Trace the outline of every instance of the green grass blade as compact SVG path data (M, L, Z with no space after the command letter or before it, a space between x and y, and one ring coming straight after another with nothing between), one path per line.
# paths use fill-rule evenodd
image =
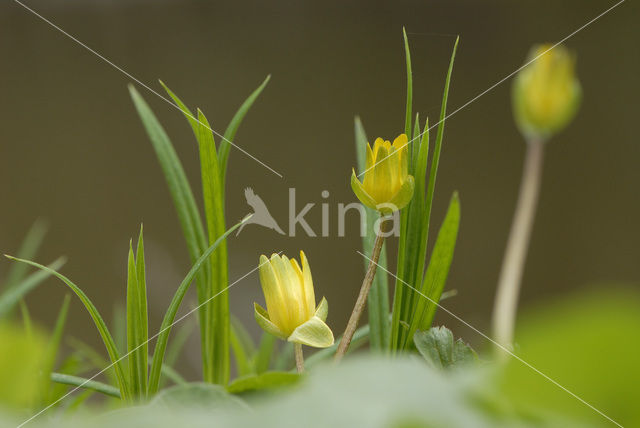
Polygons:
M219 159L221 172L220 177L224 180L226 176L226 171L231 144L228 142L233 142L238 129L244 118L255 101L259 96L269 81L271 76L269 74L259 87L252 92L249 97L245 100L231 120L224 134L224 139L221 141L219 149Z
M104 383L76 376L59 373L51 373L51 381L61 384L73 386L98 392L116 398L121 398L120 390L110 385L104 384Z
M413 334L417 329L426 331L430 328L437 306L434 302L439 302L443 291L452 261L455 249L460 219L460 204L457 192L454 192L446 215L437 237L424 280L421 291L432 300L421 298L417 307L415 320L412 324L412 330L410 330L410 338Z
M423 222L424 194L429 145L428 123L425 127L421 139L417 139L419 134L419 122L415 126L414 135L413 150L416 154L409 168L409 173L414 176L416 184L413 199L401 212L401 232L398 245L397 280L394 292L393 313L391 331L391 350L402 349L407 337L407 330L406 326L413 311L412 305L415 299L414 292L402 285L402 281L412 284L420 284L422 277L426 248L423 244L427 236L422 232ZM419 121L419 117L415 117Z
M147 389L148 373L148 307L146 285L146 271L144 251L143 232L143 226L141 225L137 244L136 255L136 262L135 264L137 276L137 291L139 328L138 329L138 341L141 345L140 350L140 359L139 363L140 371L141 390L142 394L146 396Z
M386 244L383 245L378 263L382 268L377 271L368 296L368 313L370 329L370 346L372 350L379 351L388 349L390 337L388 284L388 276L385 271L387 265ZM359 172L365 171L367 137L360 119L356 116L355 123L355 138L358 167ZM363 236L363 251L369 258L372 254L375 239L374 224L379 216L373 209L365 207L366 217L365 236ZM368 262L366 259L363 268L367 269Z
M247 221L251 217L244 217L246 218L232 227L216 241L213 245L208 248L196 262L191 269L178 288L166 312L159 332L157 335L157 340L152 361L152 366L149 377L149 393L153 394L157 392L162 364L164 357L168 340L174 320L180 305L193 279L206 261L221 243L225 240L227 236ZM216 296L213 296L214 301Z
M154 148L164 175L177 212L192 262L195 262L207 246L201 218L197 208L193 194L186 177L184 170L169 138L147 103L133 86L128 86L134 104ZM200 282L206 282L204 275Z
M256 373L259 374L266 372L270 366L277 338L275 336L265 332L263 332L261 337L260 344L254 358L254 364Z
M128 256L127 295L127 301L126 305L127 311L127 322L126 326L127 334L127 348L129 375L129 382L133 396L137 398L144 397L146 390L145 374L147 369L146 359L142 353L146 345L142 338L142 329L141 306L138 281L139 277L137 271L134 253L131 240Z
M43 392L44 406L56 400L51 394L50 385L50 374L54 371L56 360L58 356L61 342L67 318L69 305L71 296L66 293L57 317L54 329L51 336L43 363Z
M430 222L430 218L435 186L438 167L442 145L449 89L455 57L459 40L459 36L455 41L445 82L441 107L433 156L430 167L426 203L425 207L426 213L424 218L425 226L428 230Z
M168 136L147 104L134 87L130 85L129 89L132 99L152 143L166 180L177 212L192 264L196 261L207 247L207 242L201 218L196 205L194 197L179 159ZM206 344L209 326L205 310L199 311L199 320L202 349L203 368L207 367L208 356ZM199 272L197 279L198 296L199 300L206 295L206 288L210 285L211 267L208 260L203 270ZM170 91L165 87L182 110L194 130L195 135L198 136L199 123L193 121L193 115L184 104Z
M41 219L37 219L33 224L27 233L17 253L17 257L24 259L34 259L47 231L47 225L45 221ZM22 281L26 275L28 266L24 264L19 263L13 265L10 269L4 284L6 289L10 289L18 283Z
M33 336L33 330L32 325L33 325L29 310L24 300L20 300L19 303L25 334L27 337L32 338Z
M8 314L22 298L28 294L33 289L39 285L50 276L50 273L46 271L38 271L31 274L17 283L1 295L0 296L0 318ZM66 260L65 258L59 258L49 265L49 268L53 270L58 270L65 264Z
M212 271L211 281L203 296L202 301L209 299L213 294L219 294L218 298L204 307L210 329L207 336L208 366L206 381L223 384L228 382L230 374L230 323L229 300L228 294L225 290L228 284L228 267L226 242L222 241L218 250L212 255L210 264ZM199 131L198 137L201 165L202 184L209 243L213 244L225 231L225 226L223 184L214 139L207 119L202 112L198 109Z
M236 368L238 372L238 376L242 376L250 374L254 372L252 361L252 357L255 350L251 348L253 344L249 348L246 338L244 337L246 332L238 320L234 318L231 323L230 339L231 347L232 348L236 363Z
M412 97L413 93L412 80L412 68L411 63L410 50L407 36L405 28L403 26L403 36L405 53L406 63L407 85L406 109L405 120L405 134L409 137L411 136L412 124Z
M32 261L17 258L6 255L5 256L12 260L28 264L32 266L45 271L55 276L65 283L78 297L86 308L95 324L104 343L112 363L114 367L122 395L124 399L128 399L130 391L128 383L126 379L120 363L120 356L112 337L104 321L96 307L81 289L65 276L50 268Z

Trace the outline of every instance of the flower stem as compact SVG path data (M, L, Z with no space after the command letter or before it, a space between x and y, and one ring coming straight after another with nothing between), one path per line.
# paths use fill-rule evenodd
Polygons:
M357 299L352 313L335 355L335 362L339 362L347 351L357 327L359 321L363 312L372 283L375 275L380 254L384 242L385 234L385 224L388 222L381 218L380 225L380 229L377 234L372 253L371 259L362 284L359 295Z
M539 139L529 139L527 143L527 149L521 184L515 213L500 274L494 306L493 317L493 332L495 340L501 345L508 348L512 345L520 285L536 209L541 180L544 150L544 141ZM505 352L498 352L501 358L507 357ZM505 351L501 347L499 351Z
M302 344L296 343L294 343L294 351L296 366L298 373L303 373L304 371L304 360L302 348Z

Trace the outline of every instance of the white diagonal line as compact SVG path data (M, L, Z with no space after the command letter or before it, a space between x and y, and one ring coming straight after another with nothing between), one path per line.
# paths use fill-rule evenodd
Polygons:
M588 402L569 390L553 379L523 359L501 344L495 341L488 336L452 312L424 294L385 268L383 267L361 252L356 249L356 252L375 265L392 276L397 280L411 289L466 326L484 338L500 348L505 352L555 385L602 416L619 427L623 428L623 426L592 405Z
M179 110L181 113L185 114L209 130L217 136L270 171L281 178L284 176L245 150L226 138L221 134L200 121L190 113L184 112L176 104L153 89L125 70L113 62L55 24L20 1L14 0L14 2L18 4L58 31L66 36L117 70L143 87L175 108Z
M20 428L28 423L82 387L90 381L94 379L137 350L141 347L147 344L168 329L172 328L176 324L180 322L200 308L208 303L221 294L228 290L233 286L260 268L263 264L259 264L258 266L242 276L232 283L227 287L203 302L173 322L168 326L161 330L141 344L136 347L89 378L52 403L48 405L20 424L15 428ZM276 254L283 253L281 251Z
M405 147L421 137L435 127L468 106L512 77L520 71L528 66L537 60L542 56L566 41L596 21L623 3L626 0L621 0L604 11L553 45L506 76L459 107L436 123L432 125L426 130L419 134L404 145L401 148ZM360 177L390 156L394 154L390 154L378 161L371 166L356 176Z

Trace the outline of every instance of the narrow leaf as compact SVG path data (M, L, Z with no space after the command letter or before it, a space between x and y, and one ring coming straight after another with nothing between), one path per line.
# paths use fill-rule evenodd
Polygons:
M0 296L0 318L1 318L10 312L18 302L32 290L43 282L47 278L51 275L49 272L40 270L33 273L20 281L1 295ZM51 270L58 270L65 264L66 260L65 258L59 258L48 266Z
M104 321L96 307L81 289L65 276L46 266L27 260L16 258L11 256L5 255L9 259L20 262L25 263L45 271L55 276L65 283L79 298L89 313L95 324L101 336L115 370L120 387L121 393L124 399L128 399L129 395L129 386L126 380L120 361L120 356L110 333Z
M411 132L412 112L412 97L413 93L412 80L412 70L410 52L408 40L405 28L403 26L403 34L404 44L406 63L407 85L406 109L405 120L405 134L409 137L411 136Z
M220 169L221 171L220 175L223 180L225 179L229 154L231 143L234 139L238 129L244 118L255 101L266 86L270 79L270 75L268 75L260 86L252 92L248 98L243 103L233 117L224 133L224 137L220 143L219 154Z
M211 246L206 250L193 266L178 288L166 312L159 332L157 335L157 340L152 361L152 366L149 378L149 394L157 392L160 373L169 336L179 307L192 281L205 262L227 236L239 227L251 217L247 216L243 220L232 227ZM212 299L217 298L214 295Z
M460 205L457 192L454 192L446 215L437 237L421 289L421 292L429 298L419 298L416 307L416 315L412 320L409 333L412 338L417 329L424 330L428 330L431 325L436 309L444 288L454 253L460 221Z
M51 381L58 383L95 391L116 398L121 398L120 390L110 385L76 376L59 373L51 373Z

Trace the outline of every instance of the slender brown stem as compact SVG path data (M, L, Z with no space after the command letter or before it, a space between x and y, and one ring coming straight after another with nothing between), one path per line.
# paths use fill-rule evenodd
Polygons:
M493 313L493 332L495 340L502 346L508 347L512 345L520 285L536 209L542 174L544 144L543 140L529 140L527 144L527 150L517 205L509 237L498 284ZM504 357L507 353L499 352L500 356Z
M367 299L375 274L380 254L384 241L386 231L384 226L389 222L381 219L380 230L376 237L370 262L363 281L359 295L357 299L352 313L335 355L335 361L339 362L347 351L357 327L358 323L366 305Z
M298 373L303 373L304 371L304 360L302 348L302 344L296 343L294 343L294 351L296 366Z

